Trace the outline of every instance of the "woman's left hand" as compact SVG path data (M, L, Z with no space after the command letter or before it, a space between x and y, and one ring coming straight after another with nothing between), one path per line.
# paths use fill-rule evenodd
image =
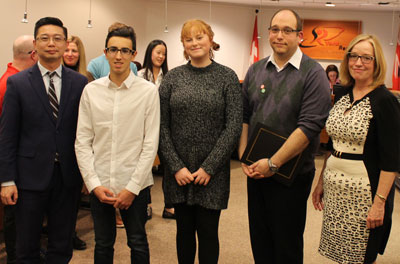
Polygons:
M199 169L191 175L195 178L194 183L194 184L198 184L206 186L210 180L211 178L211 177L204 169L200 168Z
M384 215L385 207L385 203L379 199L375 199L369 212L367 218L367 228L369 229L373 229L375 228L383 225Z

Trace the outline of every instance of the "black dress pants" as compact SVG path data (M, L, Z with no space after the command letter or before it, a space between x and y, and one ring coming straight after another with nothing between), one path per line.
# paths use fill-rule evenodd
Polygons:
M15 264L16 262L16 236L15 215L15 206L13 205L5 205L4 208L3 229L5 246L7 255L7 264Z
M199 243L199 264L214 264L218 263L219 251L218 226L221 210L217 210L207 209L198 205L191 206L186 204L174 204L177 226L177 235L176 240L177 246L178 260L179 264L193 264L195 260L196 250L196 232Z
M306 219L307 201L310 191L314 175L314 170L310 172L303 174L297 176L292 186L287 187L277 182L271 178L256 180L248 178L248 208L250 235L253 256L256 264L303 264L303 236Z
M72 236L75 229L77 201L81 190L81 185L69 187L67 187L63 182L59 163L55 163L52 181L49 187L43 191L18 190L19 197L16 206L16 218L17 238L16 242L17 260L17 264L35 264L40 263L40 238L44 215L47 215L48 243L46 257L46 264L64 264L68 263L72 257Z

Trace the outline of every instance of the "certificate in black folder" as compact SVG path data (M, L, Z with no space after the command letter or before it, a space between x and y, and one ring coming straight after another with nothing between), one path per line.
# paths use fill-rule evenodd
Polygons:
M287 136L273 130L267 127L261 123L257 123L257 124L251 136L244 153L240 161L248 165L250 165L259 160L265 158L270 158L277 152L287 139ZM275 180L289 187L293 182L298 170L301 166L303 159L302 153L301 153L290 160L280 167L278 172L272 176Z

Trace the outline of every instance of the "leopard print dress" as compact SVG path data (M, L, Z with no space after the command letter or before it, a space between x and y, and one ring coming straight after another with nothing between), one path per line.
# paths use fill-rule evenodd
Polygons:
M340 159L331 155L327 162L326 168L324 172L324 202L325 206L323 218L324 218L319 252L330 259L339 263L364 263L364 257L369 235L369 231L366 227L366 220L368 211L372 204L370 186L367 172L362 160L350 160ZM362 154L364 145L368 130L369 120L373 117L369 105L369 98L366 98L344 114L346 110L351 104L349 96L345 95L335 106L332 110L326 124L326 128L333 141L334 149L345 153Z
M363 160L340 159L332 155L328 158L323 177L324 187L324 193L323 200L324 204L323 223L319 251L324 256L338 263L363 263L367 259L366 255L370 255L370 250L373 259L381 249L373 248L369 245L369 239L375 239L375 233L370 235L371 230L367 229L366 222L367 215L372 205L372 199L379 177L380 170L396 171L399 165L396 156L398 143L392 139L390 134L385 135L386 139L377 133L381 131L391 130L391 126L398 130L396 118L400 120L398 103L393 101L390 94L385 87L378 87L360 100L353 102L352 94L351 92L342 97L332 108L326 124L326 129L332 141L334 149L345 153L358 154L363 154ZM386 156L380 152L381 144L387 146L387 150L392 151L394 157ZM387 235L384 239L383 250L385 246L391 225L391 215L384 215L389 224ZM393 165L380 163L382 158L390 161ZM391 113L382 112L389 105ZM370 153L379 153L372 157L366 158ZM371 172L371 162L376 168ZM378 164L385 167L378 168ZM376 181L370 181L376 177Z

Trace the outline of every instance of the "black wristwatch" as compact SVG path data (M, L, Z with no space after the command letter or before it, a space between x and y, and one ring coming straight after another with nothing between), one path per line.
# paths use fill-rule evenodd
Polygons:
M272 163L271 159L268 159L268 164L269 168L273 173L277 173L279 170L279 169L276 165Z

